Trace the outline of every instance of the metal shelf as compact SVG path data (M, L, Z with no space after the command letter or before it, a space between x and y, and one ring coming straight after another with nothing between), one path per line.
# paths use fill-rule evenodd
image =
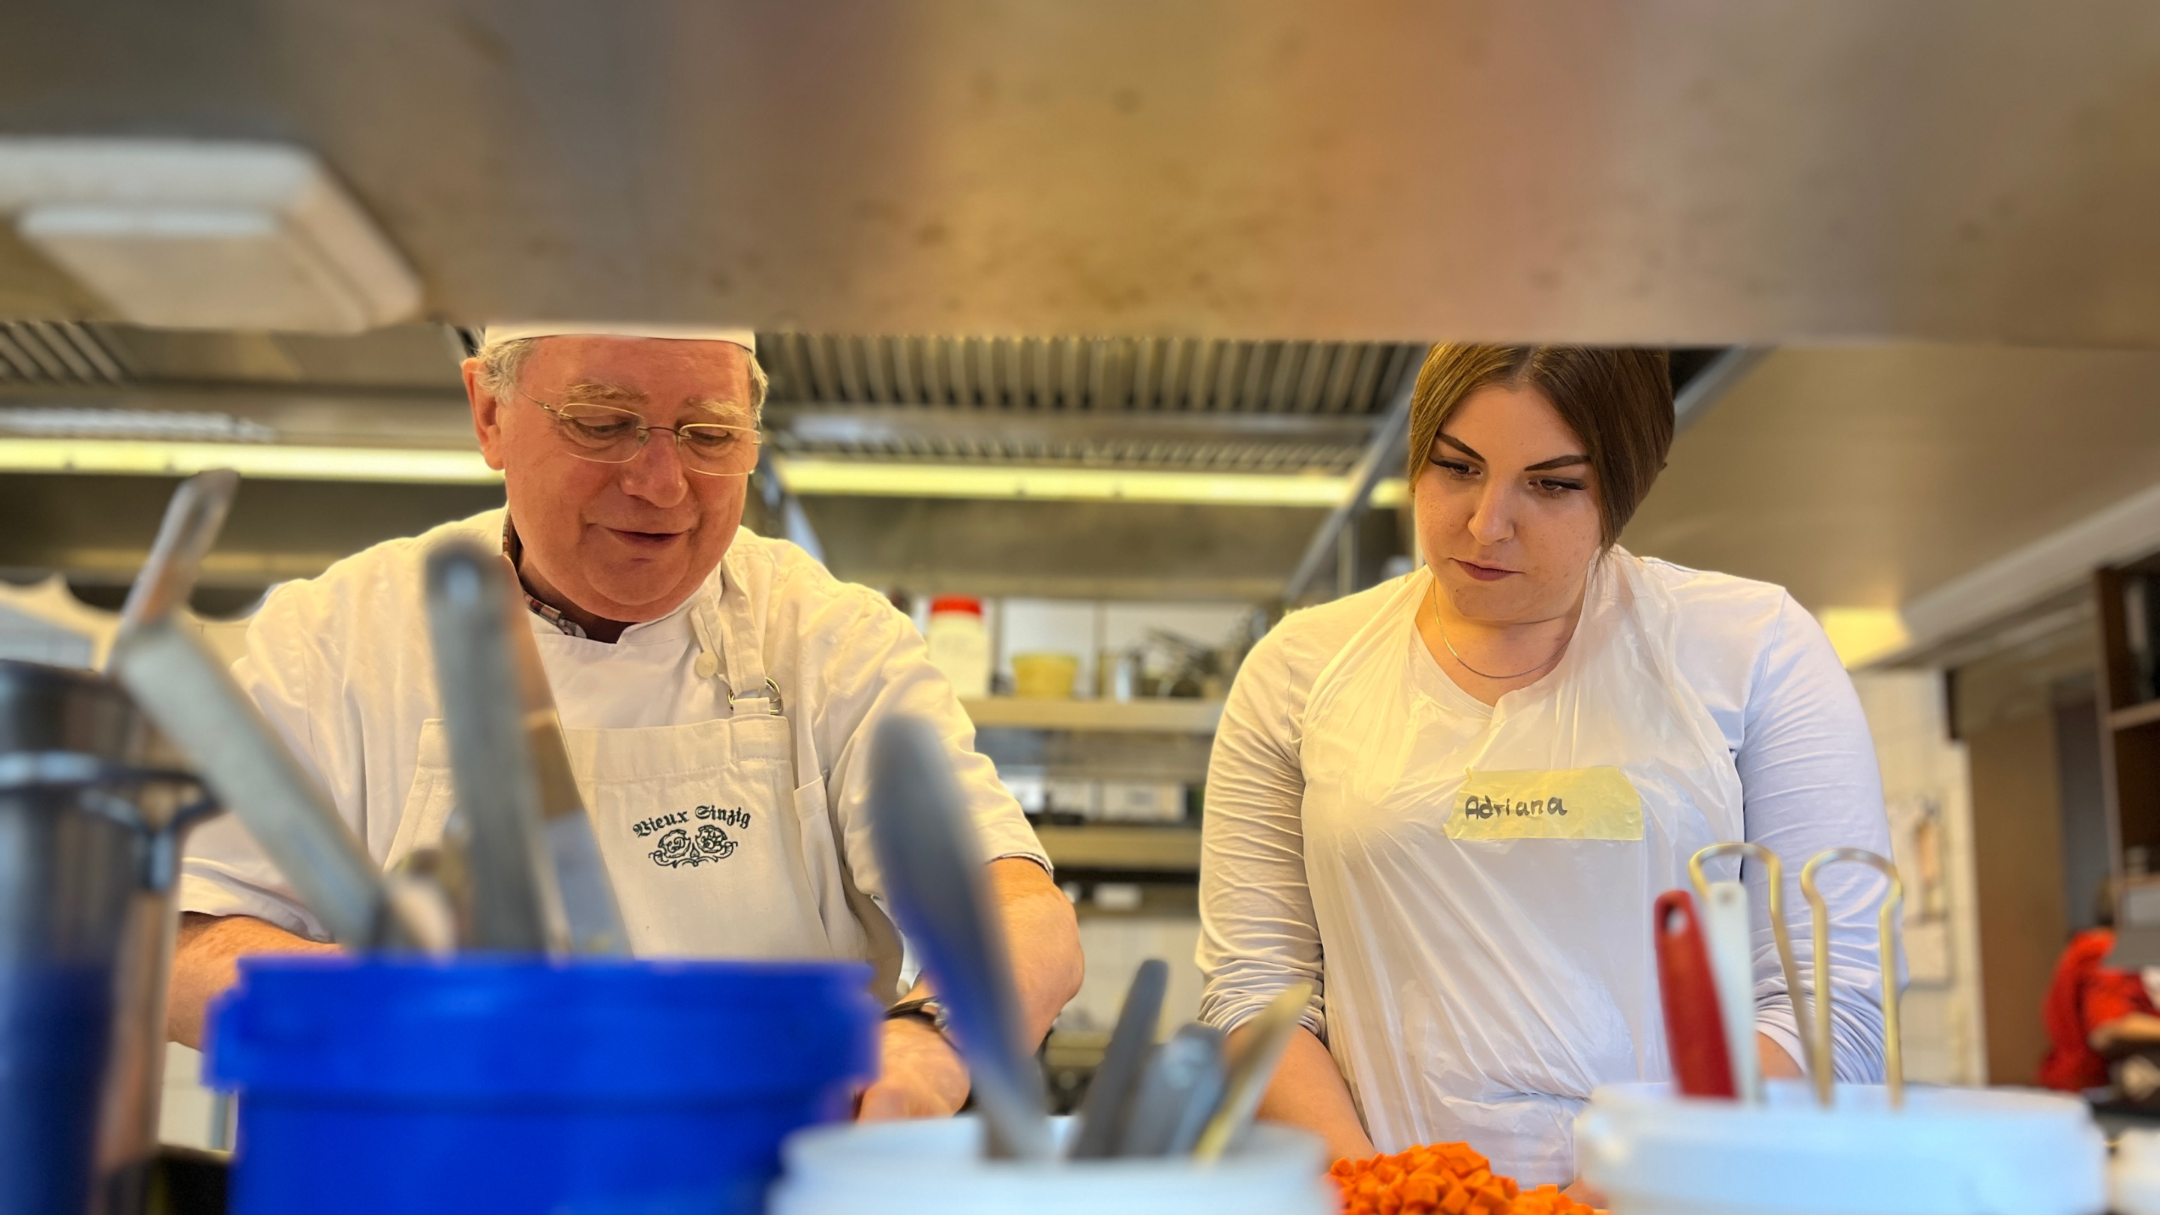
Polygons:
M1213 734L1223 711L1222 701L1164 698L1128 701L1001 697L962 700L963 706L978 729L988 728L1174 734Z
M1038 826L1036 834L1057 868L1179 873L1197 873L1200 855L1200 830L1195 827L1164 827L1090 825L1082 826Z
M2127 708L2114 710L2108 714L2109 725L2115 730L2127 730L2160 721L2160 698L2135 704Z

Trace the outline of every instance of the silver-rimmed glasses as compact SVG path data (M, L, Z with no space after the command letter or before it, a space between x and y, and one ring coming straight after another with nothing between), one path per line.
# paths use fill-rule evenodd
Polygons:
M614 406L572 400L555 406L526 395L530 401L549 414L571 455L599 463L626 463L636 458L655 430L672 434L681 463L691 471L710 476L740 476L749 474L757 465L759 438L756 426L699 422L670 427L647 425L639 413Z

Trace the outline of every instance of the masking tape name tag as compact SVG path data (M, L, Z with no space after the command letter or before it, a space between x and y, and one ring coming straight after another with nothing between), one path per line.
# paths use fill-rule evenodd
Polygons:
M1457 796L1445 829L1449 838L1476 840L1537 838L1587 840L1641 840L1644 834L1640 795L1622 771L1614 766L1564 770L1472 772Z

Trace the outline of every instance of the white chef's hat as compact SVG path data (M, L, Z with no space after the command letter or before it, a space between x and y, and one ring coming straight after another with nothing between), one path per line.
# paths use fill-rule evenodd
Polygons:
M482 345L493 342L554 336L577 335L634 337L675 340L705 340L729 342L755 354L755 333L747 328L606 321L564 321L548 322L519 321L488 324L482 332Z

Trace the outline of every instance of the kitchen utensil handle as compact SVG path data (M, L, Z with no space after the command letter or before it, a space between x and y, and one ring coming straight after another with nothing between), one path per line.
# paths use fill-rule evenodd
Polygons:
M1241 1037L1239 1050L1229 1061L1229 1072L1221 1105L1204 1129L1194 1147L1194 1156L1203 1162L1217 1160L1234 1145L1254 1121L1260 1103L1316 990L1310 982L1297 982L1277 995L1261 1012L1245 1023L1250 1030Z
M1817 996L1813 1029L1814 1053L1821 1066L1815 1077L1818 1096L1824 1105L1832 1104L1832 1003L1829 908L1818 887L1818 873L1826 866L1842 862L1864 864L1881 872L1888 879L1884 898L1878 909L1878 956L1885 1041L1885 1085L1889 1108L1900 1109L1903 1103L1901 1032L1897 978L1898 934L1903 891L1899 872L1891 861L1868 850L1846 847L1827 850L1811 858L1803 868L1799 884L1811 907Z
M588 809L579 790L550 685L521 593L503 594L504 624L516 670L519 700L543 818L545 844L554 872L571 950L584 955L623 956L629 953L628 934ZM496 558L504 587L517 588L517 572L506 556Z
M1753 841L1727 841L1707 846L1695 852L1688 866L1697 896L1707 901L1709 882L1705 866L1709 861L1736 854L1755 860L1764 870L1767 913L1788 999L1796 1017L1796 1028L1801 1043L1803 1068L1812 1075L1824 1074L1816 1056L1814 1036L1808 1029L1810 1022L1810 997L1796 961L1784 908L1782 860L1774 850Z
M505 578L499 557L475 544L452 542L439 545L426 556L425 580L427 612L457 800L471 826L472 846L467 858L475 946L484 949L558 955L567 952L569 934L556 876L545 838L540 789L526 726L516 660L508 633Z
M413 947L418 940L387 898L380 873L359 839L310 775L306 773L224 666L182 622L165 614L115 638L111 663L113 673L162 730L190 754L214 792L239 819L337 943L356 949Z
M1021 1015L1002 926L989 901L980 846L941 734L924 719L893 713L876 727L871 745L871 833L894 911L935 984L962 1054L968 1063L991 1154L1038 1161L1054 1156L1041 1071L1022 1036Z
M1653 922L1668 1049L1680 1093L1693 1097L1735 1099L1737 1095L1715 984L1692 897L1683 889L1663 892L1654 903Z
M1702 900L1706 946L1714 975L1735 1084L1742 1099L1751 1104L1763 1103L1764 1093L1760 1059L1756 1048L1757 1026L1754 987L1751 905L1746 886L1738 881L1712 882Z
M120 631L124 632L165 616L192 593L203 561L222 528L239 483L239 474L231 469L210 469L183 480L172 495L149 555L128 594L121 611Z
M1148 959L1136 970L1101 1061L1090 1082L1069 1139L1069 1157L1077 1160L1113 1156L1155 1038L1167 985L1168 967L1162 959Z

